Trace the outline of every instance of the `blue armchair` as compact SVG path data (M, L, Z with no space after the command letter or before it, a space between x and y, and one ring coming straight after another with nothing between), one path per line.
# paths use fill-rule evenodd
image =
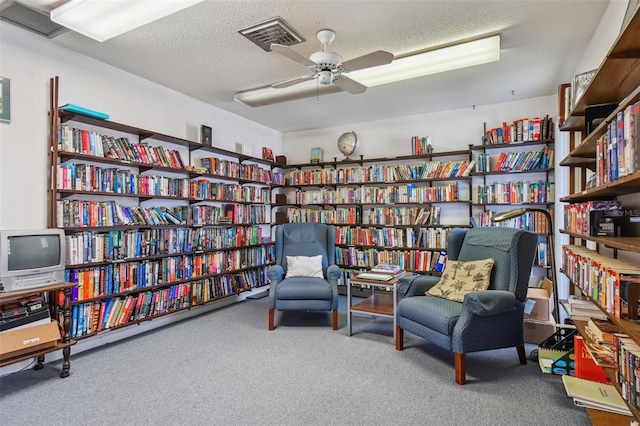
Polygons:
M465 293L463 301L459 302L424 294L441 279L433 276L407 276L398 283L398 292L403 298L397 305L396 350L403 350L403 330L426 339L440 347L454 352L456 384L465 384L465 353L516 346L521 364L526 364L523 333L523 313L529 278L536 250L537 236L531 232L501 227L486 227L470 229L454 229L449 235L447 248L448 260L469 261L493 258L494 264L490 274L488 290Z
M333 227L325 224L303 223L293 223L278 225L275 232L276 252L276 265L271 266L268 271L268 277L270 282L269 301L270 306L268 324L268 330L274 330L274 310L332 311L333 330L338 330L338 283L341 273L340 268L335 265L335 231ZM322 255L321 264L316 265L318 270L315 278L307 266L314 264L312 257ZM301 275L293 272L292 260L287 257L303 256L298 261L303 263L301 267L295 266L296 271L303 270ZM299 276L286 276L294 274Z

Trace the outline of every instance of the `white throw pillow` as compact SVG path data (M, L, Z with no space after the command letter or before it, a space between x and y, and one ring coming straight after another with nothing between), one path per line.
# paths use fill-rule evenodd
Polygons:
M307 277L324 278L322 267L322 255L318 255L316 256L287 256L287 273L285 278L298 277Z

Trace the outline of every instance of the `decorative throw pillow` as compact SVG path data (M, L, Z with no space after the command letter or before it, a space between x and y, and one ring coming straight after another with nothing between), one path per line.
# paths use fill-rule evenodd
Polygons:
M424 294L439 297L458 302L463 302L465 294L476 291L482 291L488 289L491 271L494 264L494 258L466 262L460 261L448 260L446 264L440 281Z
M285 278L298 277L309 277L324 278L322 266L322 255L315 256L286 256L287 262L287 273Z

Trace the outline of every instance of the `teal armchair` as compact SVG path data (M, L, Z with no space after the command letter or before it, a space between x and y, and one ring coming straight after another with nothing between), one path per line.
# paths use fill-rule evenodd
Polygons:
M523 331L523 317L529 278L537 245L537 236L531 232L501 227L486 227L470 229L455 229L449 234L447 248L448 260L470 261L494 258L494 263L490 276L488 290L468 292L461 302L424 294L437 283L441 277L429 276L409 276L400 280L397 291L403 298L397 305L396 350L403 350L404 330L421 337L438 346L454 352L455 372L455 382L461 385L465 383L465 354L480 351L516 346L520 362L526 364Z
M332 311L333 330L338 330L338 284L341 273L340 268L335 263L335 230L331 225L312 223L292 223L278 225L275 232L276 252L276 265L271 266L268 271L268 276L270 284L268 330L274 330L274 310ZM298 264L293 264L289 257L298 257ZM294 274L293 268L303 276L287 276ZM321 256L321 262L317 265L318 257ZM312 265L316 264L315 270Z

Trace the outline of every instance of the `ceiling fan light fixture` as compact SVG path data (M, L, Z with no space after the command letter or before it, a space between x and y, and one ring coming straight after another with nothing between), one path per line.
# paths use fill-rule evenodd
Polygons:
M489 37L411 55L403 56L386 65L354 71L349 74L351 78L369 87L415 78L487 63L500 60L500 34Z
M51 20L56 23L100 42L104 41L159 19L177 12L204 1L205 0L140 0L118 1L92 0L72 0L52 10L50 14Z

